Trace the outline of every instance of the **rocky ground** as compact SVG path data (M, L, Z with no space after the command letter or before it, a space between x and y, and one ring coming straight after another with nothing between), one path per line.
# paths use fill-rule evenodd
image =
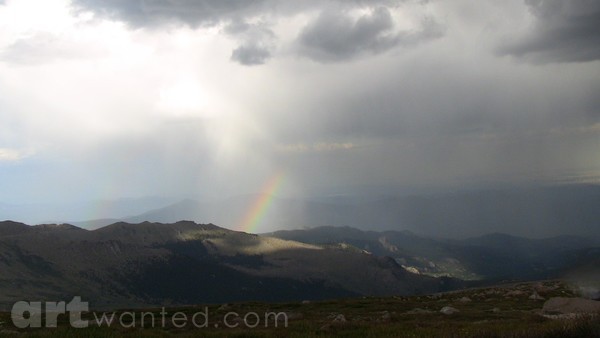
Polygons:
M159 319L160 309L134 310L139 313L150 310L157 316L154 323L159 327L152 329L150 321L146 320L143 327L138 317L135 328L124 328L115 322L110 328L92 323L88 329L74 329L69 327L67 316L60 316L59 328L19 330L12 326L9 313L0 314L0 336L17 336L30 335L44 337L84 336L89 337L146 336L193 336L197 335L238 337L267 336L317 337L326 336L371 337L407 336L428 337L600 337L600 302L581 298L562 281L544 281L539 282L514 284L423 296L372 298L371 297L328 301L267 304L263 303L217 304L208 305L208 327L198 328L189 323L186 327L177 328L171 321L173 314L179 311L190 315L204 309L203 305L167 309L166 324L163 329ZM276 328L274 320L264 322L262 317L249 316L249 327L258 322L257 328L248 327L242 318L249 313L263 314L268 312L284 312L289 320L286 328L282 317ZM240 316L231 316L228 322L238 327L226 328L222 318L232 311ZM127 311L122 309L117 316ZM93 314L86 314L91 319Z

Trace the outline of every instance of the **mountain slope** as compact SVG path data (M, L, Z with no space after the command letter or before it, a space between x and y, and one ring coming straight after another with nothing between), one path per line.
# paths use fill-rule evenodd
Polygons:
M581 263L589 249L600 246L593 240L571 236L564 236L542 239L529 239L499 233L459 240L436 239L418 236L408 231L363 231L347 227L317 227L312 229L281 231L265 234L268 236L314 244L346 243L380 256L391 256L400 264L424 274L435 276L445 275L463 279L490 280L499 280L503 279L520 280L555 277L570 267Z
M0 222L0 255L0 306L7 307L14 301L26 299L41 300L61 300L81 296L97 307L121 307L208 302L226 302L246 300L259 300L272 301L335 298L359 295L391 295L435 292L461 286L458 282L447 279L443 280L409 273L392 260L371 255L351 247L314 245L232 231L213 225L183 221L172 224L146 223L134 224L120 222L91 232L67 225L30 227L17 223Z

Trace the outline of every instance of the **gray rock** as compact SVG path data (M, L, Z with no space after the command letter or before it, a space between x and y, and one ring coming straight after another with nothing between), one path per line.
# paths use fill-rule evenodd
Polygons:
M391 318L391 314L387 311L383 311L380 318L379 317L378 321L389 321Z
M347 321L344 315L342 314L338 314L333 320L334 323L345 323Z
M596 301L582 298L580 298L553 297L546 301L543 306L542 311L548 313L560 313L564 314L573 313L593 313L600 312L600 301Z
M584 298L591 299L600 300L600 288L597 286L587 286L582 285L578 287L578 291L580 295Z
M331 322L324 325L320 328L320 330L325 331L332 329L332 327L345 325L347 321L344 315L342 314L338 314L332 313L327 317L333 319Z
M544 300L545 298L541 296L535 291L534 291L532 295L529 296L529 299L536 300Z
M452 314L460 312L458 309L449 306L445 306L439 311L442 313L448 315L452 315Z
M590 314L572 313L569 313L565 314L542 314L543 317L556 320L556 319L561 320L572 320L580 318L583 316L589 315Z

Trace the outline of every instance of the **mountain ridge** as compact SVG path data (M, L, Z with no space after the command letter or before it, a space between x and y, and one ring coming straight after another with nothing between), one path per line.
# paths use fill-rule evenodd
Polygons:
M272 232L283 228L287 230L329 225L334 226L348 226L365 230L407 230L423 236L460 239L500 232L522 237L541 238L566 234L589 237L600 240L600 208L600 186L577 185L565 186L537 187L507 190L463 191L447 193L420 195L380 196L336 203L309 199L294 199L272 196L270 206L258 224L258 232ZM135 223L146 221L163 222L175 222L181 219L188 219L201 223L210 222L234 229L240 226L240 222L256 201L256 195L245 195L221 200L203 201L187 199L130 217L126 217L119 220ZM91 224L95 227L112 223L114 218L102 222L71 222L76 225Z
M260 300L271 301L336 298L363 295L393 295L430 293L461 287L461 281L416 275L405 270L393 260L344 247L320 246L228 230L212 224L200 224L190 221L182 221L171 224L145 222L138 224L121 222L96 230L78 230L69 226L40 227L17 224L17 233L0 237L0 305L6 307L12 302L27 298L43 300L64 299L79 295L88 299L99 307L139 307L168 303L179 304ZM0 231L15 227L15 222L0 222Z
M497 233L468 238L463 240L434 238L419 236L408 231L364 231L356 229L340 228L327 226L296 230L283 230L265 234L265 235L284 239L301 241L314 244L345 243L370 251L377 255L393 257L400 264L414 271L433 276L440 276L444 275L467 280L525 280L549 278L563 275L570 266L581 265L580 258L589 248L600 248L600 243L593 239L567 235L538 239L527 238Z

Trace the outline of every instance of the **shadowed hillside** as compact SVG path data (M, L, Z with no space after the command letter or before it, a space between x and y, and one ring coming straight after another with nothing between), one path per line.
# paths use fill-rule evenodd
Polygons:
M222 302L248 300L272 301L334 298L357 295L401 295L429 293L460 287L462 283L449 279L439 279L409 273L392 259L375 256L352 247L315 245L231 231L213 225L183 221L172 224L146 223L135 224L118 223L93 231L88 231L68 225L50 225L30 226L12 222L0 222L0 303L4 307L21 299L69 299L78 295L90 300L96 307L143 306L155 304L186 304L202 302Z
M600 246L596 240L572 236L563 236L541 239L532 239L496 233L462 240L451 240L419 236L407 231L364 231L347 227L318 227L310 229L282 231L266 234L268 236L314 244L345 243L381 256L392 256L397 262L412 271L433 276L448 276L469 280L495 281L502 280L527 280L560 277L565 275L569 270L582 264L597 260L600 256L597 250Z

